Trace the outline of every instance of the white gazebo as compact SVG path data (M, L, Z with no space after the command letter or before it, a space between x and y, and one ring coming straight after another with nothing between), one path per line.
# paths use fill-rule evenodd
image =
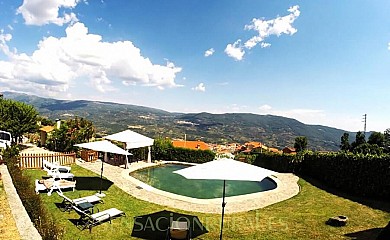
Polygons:
M148 155L147 162L151 163L151 147L154 143L154 139L145 136L136 132L130 130L126 130L121 132L110 135L109 135L103 138L107 139L126 143L126 149L132 149L144 147L148 147ZM127 169L127 160L125 166Z
M100 190L99 194L100 196L104 196L101 191L102 191L102 184L103 166L104 161L107 161L107 153L111 153L125 155L127 158L127 155L132 155L109 141L105 140L102 141L97 141L84 143L73 145L79 147L96 151L104 152L104 159L102 159L101 171Z

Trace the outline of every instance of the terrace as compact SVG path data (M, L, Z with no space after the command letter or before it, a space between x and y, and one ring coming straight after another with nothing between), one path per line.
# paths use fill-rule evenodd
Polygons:
M264 207L237 213L231 213L225 216L224 239L373 239L388 222L390 208L389 203L374 201L362 198L355 198L327 188L316 182L299 178L298 183L301 189L299 194L287 200ZM145 197L142 201L138 195L142 190L135 187L125 178L112 179L109 172L119 168L105 164L104 180L104 204L100 208L105 209L113 207L120 209L125 212L127 216L113 221L112 224L106 223L94 227L91 233L87 230L81 231L73 224L78 217L75 212L65 213L58 208L58 204L63 200L56 194L49 196L42 194L40 196L45 206L53 216L56 225L65 230L62 239L139 239L132 236L136 217L165 210L197 216L207 230L199 239L217 239L219 235L220 217L220 209L216 209L215 213L205 213L196 208L189 208L183 211L171 203L171 198L166 198L166 202L159 202L154 198ZM74 192L64 192L68 197L73 198L94 194L98 189L100 179L97 173L101 170L92 164L86 163L72 166L72 172L78 177L77 182L79 183ZM350 217L346 227L337 228L326 225L325 222L328 218L340 214ZM32 182L44 174L43 170L24 170L25 174L29 176ZM125 170L116 176L126 175ZM243 201L243 205L249 203Z

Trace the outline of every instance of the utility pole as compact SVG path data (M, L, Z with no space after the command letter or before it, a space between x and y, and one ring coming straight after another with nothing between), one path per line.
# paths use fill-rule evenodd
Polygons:
M364 136L366 133L366 126L367 118L367 114L364 114L363 117L363 121L361 122L364 122Z

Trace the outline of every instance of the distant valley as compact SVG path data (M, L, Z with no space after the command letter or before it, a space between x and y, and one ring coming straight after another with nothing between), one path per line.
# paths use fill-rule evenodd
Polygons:
M187 140L200 140L210 143L229 143L233 142L244 143L250 141L259 141L268 146L281 149L287 146L293 146L295 137L305 135L308 139L309 149L321 151L339 151L340 139L345 130L317 125L308 125L291 118L269 115L260 115L245 113L212 114L204 112L195 114L173 113L157 109L133 105L120 104L107 102L81 100L73 101L59 100L18 93L4 92L4 98L17 100L35 106L40 114L54 120L58 118L63 119L72 118L76 116L83 117L93 121L98 133L102 135L110 134L127 129L131 129L152 138L159 137L179 138L183 139L186 133Z

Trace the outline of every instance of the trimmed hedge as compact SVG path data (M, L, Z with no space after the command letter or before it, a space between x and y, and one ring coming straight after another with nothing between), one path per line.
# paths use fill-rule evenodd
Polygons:
M378 197L388 199L390 199L390 155L368 155L345 153L339 152L341 153L333 153L321 154L319 153L305 154L302 167L303 169L303 173L317 179L326 184L360 196Z
M194 163L202 163L206 162L211 161L215 158L215 153L209 150L203 150L197 149L199 150L185 148L175 147L172 144L171 140L158 138L155 139L152 151L152 158L154 159L170 161L176 161Z
M16 145L4 151L4 160L5 160L11 177L14 185L21 200L31 220L44 240L54 240L61 239L63 235L63 230L58 227L53 220L52 216L47 211L44 204L40 198L40 196L35 193L33 185L29 177L23 175L23 173L18 166L18 161L17 156L19 151Z
M210 161L212 161L215 157L215 153L209 150L197 150L182 148L178 148L174 147L169 151L170 153L167 159L164 160L173 161L177 161L193 163L204 163Z
M376 197L390 199L390 155L369 155L346 153L342 152L334 153L317 153L307 152L303 154L291 155L281 154L263 153L258 155L253 164L259 166L264 167L279 172L290 172L305 176L309 176L320 181L324 184L359 196Z
M274 153L268 152L264 152L266 153L257 153L257 157L255 159L252 164L257 166L266 168L275 171L283 173L294 173L299 174L301 171L303 156L303 155L281 154Z

